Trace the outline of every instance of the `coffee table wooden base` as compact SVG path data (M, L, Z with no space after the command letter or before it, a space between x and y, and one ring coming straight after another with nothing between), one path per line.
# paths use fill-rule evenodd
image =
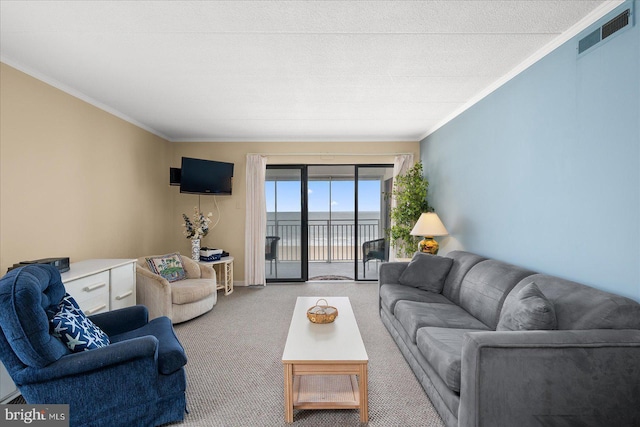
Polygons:
M289 423L293 422L293 409L360 409L360 422L368 422L368 381L367 362L361 363L348 363L333 362L329 363L284 363L285 389L285 421Z

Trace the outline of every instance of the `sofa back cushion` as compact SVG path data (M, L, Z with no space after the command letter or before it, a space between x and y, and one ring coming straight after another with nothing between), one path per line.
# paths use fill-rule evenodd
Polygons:
M487 258L468 252L462 251L452 251L445 256L453 259L453 263L445 282L442 292L443 295L456 304L460 305L460 287L465 276L472 267Z
M412 259L400 276L398 280L401 285L414 287L420 289L436 293L441 293L446 278L450 270L453 260L447 257L442 257L426 253L416 252Z
M194 279L201 278L201 270L199 264L188 256L181 255L182 262L188 279Z
M55 315L59 303L65 294L65 289L59 272L54 266L33 264L10 271L0 281L0 323L6 339L12 350L24 365L33 367L42 368L54 362L71 351L61 341L50 334L49 319Z
M504 301L511 290L524 278L535 274L533 271L496 260L484 260L474 265L463 278L460 287L460 306L485 324L493 329L497 326Z
M515 298L510 298L508 295L503 306L500 317L496 330L501 331L542 330L550 330L557 329L557 321L553 304L546 297L533 281L517 291L513 291Z
M616 329L640 329L640 304L630 299L581 284L549 275L537 274L526 278L516 285L505 301L505 306L517 298L518 291L534 281L545 297L553 304L557 321L557 328L561 330Z

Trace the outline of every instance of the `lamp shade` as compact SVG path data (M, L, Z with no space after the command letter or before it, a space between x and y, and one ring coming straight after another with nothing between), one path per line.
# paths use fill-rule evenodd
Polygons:
M410 234L414 236L444 236L449 234L441 221L436 213L430 212L422 213L420 217L416 223Z

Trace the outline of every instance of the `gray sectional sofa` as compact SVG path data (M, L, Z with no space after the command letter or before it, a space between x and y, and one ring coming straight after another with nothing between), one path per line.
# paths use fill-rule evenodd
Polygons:
M417 253L410 262L382 263L379 273L379 306L381 318L427 394L447 426L525 427L530 426L640 426L640 304L632 300L580 284L462 251L454 251L443 257Z

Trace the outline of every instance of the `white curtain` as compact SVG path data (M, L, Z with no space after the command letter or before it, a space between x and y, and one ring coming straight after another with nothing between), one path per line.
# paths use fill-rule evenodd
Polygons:
M265 182L267 157L256 154L248 154L246 164L246 214L245 237L245 281L246 285L259 285L266 286L265 267L265 247L266 225L266 204L264 187Z
M395 187L395 181L397 176L404 174L413 166L413 154L403 154L395 156L394 160L393 179L393 183ZM395 261L397 258L396 250L396 246L392 244L389 256L389 261ZM395 197L391 197L391 209L395 208L397 204ZM393 219L391 222L391 226L395 225L394 224Z

